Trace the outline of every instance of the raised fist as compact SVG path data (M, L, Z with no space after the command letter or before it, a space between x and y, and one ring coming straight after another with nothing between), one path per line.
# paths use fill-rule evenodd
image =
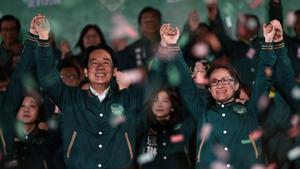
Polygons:
M263 33L265 40L265 42L272 42L273 40L274 35L275 33L275 29L273 25L271 24L268 25L264 24L263 25Z
M43 15L38 15L36 21L34 22L34 26L33 26L38 34L40 39L44 39L45 40L49 38L50 26L50 24L46 17Z
M166 47L166 46L170 45L174 45L176 44L180 34L179 31L178 27L174 28L169 24L163 24L161 27L160 31L161 41L161 45Z
M275 42L278 42L283 40L283 30L281 25L279 21L277 20L272 20L271 23L273 26L275 30L275 34L273 38L274 43Z

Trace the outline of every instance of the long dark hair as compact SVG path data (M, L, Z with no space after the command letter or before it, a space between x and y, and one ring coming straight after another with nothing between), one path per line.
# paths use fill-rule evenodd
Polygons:
M101 40L101 43L106 44L106 41L102 32L102 31L98 25L93 24L89 24L85 26L82 30L80 34L80 36L76 44L76 47L79 47L82 53L83 52L85 51L85 48L83 44L83 39L84 37L90 29L94 29L97 33L99 36Z
M180 121L182 121L184 116L180 100L176 90L172 88L168 87L162 87L157 90L154 93L151 98L146 105L145 111L147 112L147 124L150 126L154 126L158 124L159 122L156 118L152 110L152 106L154 103L156 96L157 98L158 93L163 91L166 92L170 100L172 106L174 110L170 112L170 116L169 120L167 120L169 124L175 124L179 122Z

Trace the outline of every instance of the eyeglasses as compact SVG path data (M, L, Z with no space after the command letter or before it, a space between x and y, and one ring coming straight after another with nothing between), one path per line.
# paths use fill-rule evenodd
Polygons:
M214 79L210 81L210 85L211 87L215 87L219 85L220 84L225 85L229 85L231 81L232 82L233 80L233 82L236 80L227 77L225 78L223 78L219 80L215 79Z

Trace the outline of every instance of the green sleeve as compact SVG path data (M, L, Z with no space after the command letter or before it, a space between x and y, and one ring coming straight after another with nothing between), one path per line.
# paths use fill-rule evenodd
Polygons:
M65 86L60 78L55 62L55 58L54 56L53 49L50 44L49 40L38 40L38 46L36 51L37 73L39 83L43 89L61 110L63 110L64 106L68 104L69 101L71 101L72 93L74 94L79 89L66 86Z
M259 103L263 97L268 98L270 89L272 85L273 75L274 71L273 70L273 66L275 65L277 57L273 49L273 44L271 43L264 43L260 52L259 64L258 62L257 73L255 83L250 100L247 104L248 110L249 108L252 113L256 113L259 116L262 112L263 111L259 105Z
M282 23L283 25L283 22L284 24L283 19L282 4L281 1L278 3L272 1L274 0L270 0L269 5L269 21L271 21L275 19L279 20L281 24Z
M287 48L285 47L283 42L278 42L280 43L274 44L274 46L275 52L277 56L278 57L276 66L274 83L277 91L280 93L293 109L295 111L300 112L300 101L294 98L293 99L293 95L296 91L296 89L300 89L300 85L296 82L295 78L295 74L292 68L291 62L290 59L287 54Z
M20 62L18 63L14 72L11 78L10 84L9 85L6 91L3 93L4 97L3 102L0 102L4 105L1 105L2 109L7 111L7 113L17 112L19 106L23 99L25 87L26 88L32 87L30 83L28 81L33 72L33 68L35 64L34 53L34 51L36 47L36 43L37 37L35 35L28 33L27 38L24 43L24 47L20 58ZM7 109L3 108L7 106Z

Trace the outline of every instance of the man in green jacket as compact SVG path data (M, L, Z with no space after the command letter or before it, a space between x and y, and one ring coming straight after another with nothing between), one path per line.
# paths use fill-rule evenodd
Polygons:
M89 81L89 90L84 91L79 88L69 87L63 84L55 67L55 64L52 47L50 45L49 37L50 25L45 16L41 23L35 25L39 35L38 46L36 52L37 70L39 83L52 99L62 112L62 127L64 157L67 168L78 169L86 168L90 169L103 168L112 169L129 167L132 163L135 153L136 123L136 118L143 101L143 92L141 88L136 87L125 89L119 91L114 81L113 77L117 70L116 55L112 48L104 44L89 48L85 62L84 72Z

